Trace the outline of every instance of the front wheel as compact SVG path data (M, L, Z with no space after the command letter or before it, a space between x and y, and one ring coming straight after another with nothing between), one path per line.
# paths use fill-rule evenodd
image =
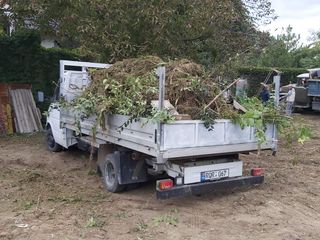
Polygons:
M62 150L62 146L55 142L54 137L52 133L52 131L50 127L47 131L47 146L48 150L49 150L53 152L58 152Z
M114 155L110 154L108 155L107 155L101 170L104 184L107 190L110 192L116 193L117 192L123 191L125 187L124 185L120 185L118 180L119 170L115 161Z

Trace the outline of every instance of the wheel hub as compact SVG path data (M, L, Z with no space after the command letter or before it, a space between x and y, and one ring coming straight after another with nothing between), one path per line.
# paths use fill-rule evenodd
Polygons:
M114 167L112 163L108 162L105 167L105 174L106 172L105 177L106 183L110 186L112 186L115 182L115 178L116 176Z

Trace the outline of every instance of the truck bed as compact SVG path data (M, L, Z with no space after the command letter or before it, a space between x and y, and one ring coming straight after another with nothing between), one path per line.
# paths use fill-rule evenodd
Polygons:
M257 141L255 138L255 129L251 127L240 128L240 126L233 123L227 119L222 119L216 120L213 131L208 131L203 122L199 120L182 120L164 124L159 124L148 122L147 119L140 119L126 126L122 125L127 122L130 118L129 116L117 115L105 115L105 130L98 126L96 133L97 140L116 144L157 158L158 162L165 162L166 159L187 158L195 156L211 156L254 151L258 149ZM61 110L61 122L64 127L74 130L79 129L75 120L80 118L74 112L66 110ZM266 130L266 143L261 146L261 150L268 149L275 149L277 144L276 137L276 130L274 125L270 124ZM81 133L92 136L92 131L93 127L96 123L96 117L92 117L84 119L80 121ZM123 128L120 132L121 127Z

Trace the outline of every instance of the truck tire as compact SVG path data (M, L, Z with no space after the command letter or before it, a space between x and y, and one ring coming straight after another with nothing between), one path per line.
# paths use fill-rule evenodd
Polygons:
M54 137L52 133L52 131L50 127L49 127L47 131L47 146L48 150L52 151L53 152L58 152L62 150L62 146L55 142Z
M108 191L114 193L123 191L125 187L125 185L120 185L119 182L119 174L120 170L119 170L115 161L116 161L116 159L113 154L108 154L105 159L105 160L102 165L102 169L101 167L100 169L102 173L103 182L105 186Z

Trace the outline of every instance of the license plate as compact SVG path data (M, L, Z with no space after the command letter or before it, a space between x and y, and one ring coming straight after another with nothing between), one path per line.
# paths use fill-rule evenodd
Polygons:
M217 180L218 179L229 177L229 169L222 169L220 170L216 170L204 172L201 172L201 180L202 182L205 181Z

